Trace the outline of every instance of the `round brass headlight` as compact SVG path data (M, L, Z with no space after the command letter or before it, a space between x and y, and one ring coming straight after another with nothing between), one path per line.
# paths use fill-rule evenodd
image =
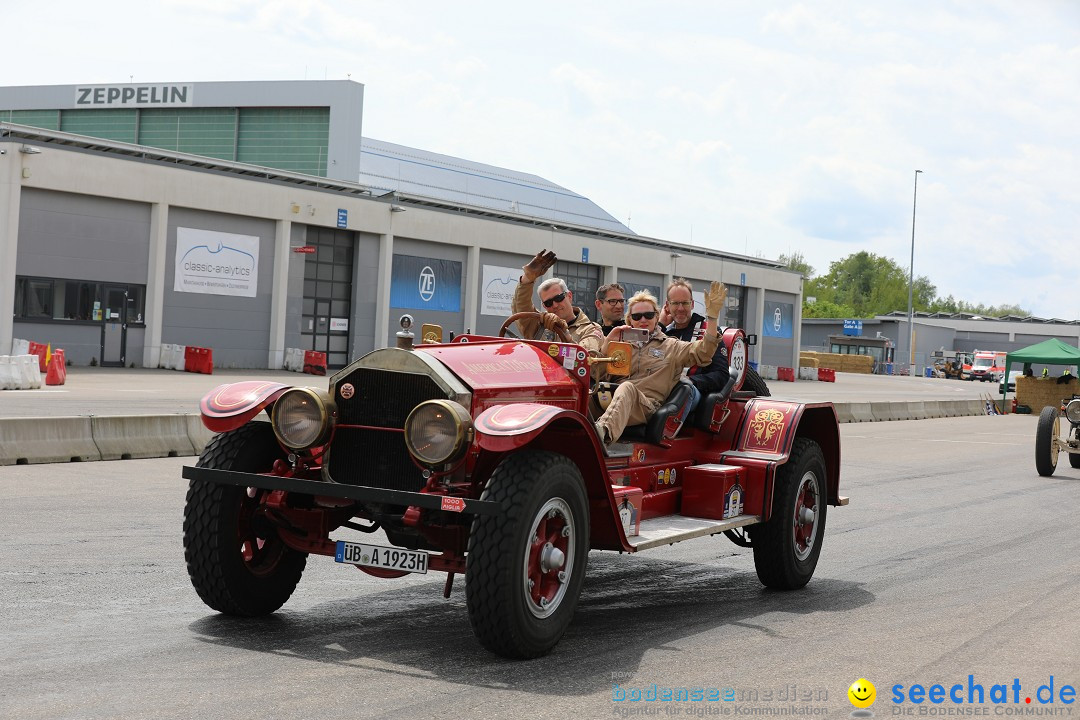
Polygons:
M1070 423L1080 423L1080 399L1074 399L1069 401L1066 407L1066 416Z
M317 392L309 388L293 388L281 395L274 406L272 413L272 423L276 436L283 445L291 449L300 450L325 444L331 428L331 409L324 398Z
M432 466L442 465L458 458L464 453L472 426L472 420L467 410L458 403L445 400L430 400L417 405L404 422L405 441L410 454L421 464Z

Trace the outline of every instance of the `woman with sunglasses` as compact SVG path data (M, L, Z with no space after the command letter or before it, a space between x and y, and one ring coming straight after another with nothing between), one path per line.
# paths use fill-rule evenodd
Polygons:
M596 422L596 428L602 442L606 445L618 440L626 426L645 423L664 401L681 377L683 368L695 365L709 364L719 343L717 319L728 292L723 284L714 281L705 293L706 316L708 320L705 335L700 339L689 342L667 336L658 326L659 309L657 299L646 291L639 292L627 300L627 326L648 330L648 340L635 344L630 373L618 386L608 407ZM606 357L610 341L620 340L625 326L614 328L605 340L602 352Z
M586 313L573 305L573 295L561 278L550 278L539 285L538 293L544 309L539 320L534 318L518 320L518 325L522 338L550 341L558 340L553 328L560 327L567 330L574 342L582 346L586 351L598 353L604 338L599 324L591 320ZM512 303L513 313L535 311L532 302L534 281L546 272L556 261L555 252L543 250L524 266Z

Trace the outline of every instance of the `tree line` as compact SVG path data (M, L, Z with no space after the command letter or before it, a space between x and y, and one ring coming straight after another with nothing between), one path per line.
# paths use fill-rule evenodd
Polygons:
M899 310L906 312L908 305L908 271L889 258L861 250L831 264L826 274L817 276L800 251L780 256L779 260L789 268L801 272L806 278L803 291L803 318L869 318ZM995 305L972 304L952 297L938 297L936 286L925 276L916 276L912 283L912 304L914 311L955 313L962 312L991 317L1010 315L1029 316L1030 312L1016 305Z

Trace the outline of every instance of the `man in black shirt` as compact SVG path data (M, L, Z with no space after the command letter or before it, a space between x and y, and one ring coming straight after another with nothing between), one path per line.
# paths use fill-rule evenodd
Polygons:
M674 320L663 329L666 334L690 342L704 333L706 318L693 312L692 285L684 279L678 277L667 288L665 311ZM723 389L729 376L727 348L721 341L709 366L697 366L689 368L688 377L696 389L689 410L694 410L702 396Z

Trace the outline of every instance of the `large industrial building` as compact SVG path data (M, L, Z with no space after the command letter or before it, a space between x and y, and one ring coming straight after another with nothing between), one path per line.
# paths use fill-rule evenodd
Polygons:
M637 235L586 197L534 175L362 137L363 85L347 81L302 81L40 86L0 88L0 354L18 337L63 347L74 364L157 366L162 343L210 347L218 367L280 368L288 347L326 351L332 368L393 342L399 315L406 313L454 332L496 333L503 322L521 266L541 248L553 248L561 259L552 272L567 281L577 304L595 317L595 288L611 281L660 294L672 277L688 277L697 289L716 278L730 287L725 324L742 326L758 337L749 359L775 365L798 365L802 277L779 263Z

